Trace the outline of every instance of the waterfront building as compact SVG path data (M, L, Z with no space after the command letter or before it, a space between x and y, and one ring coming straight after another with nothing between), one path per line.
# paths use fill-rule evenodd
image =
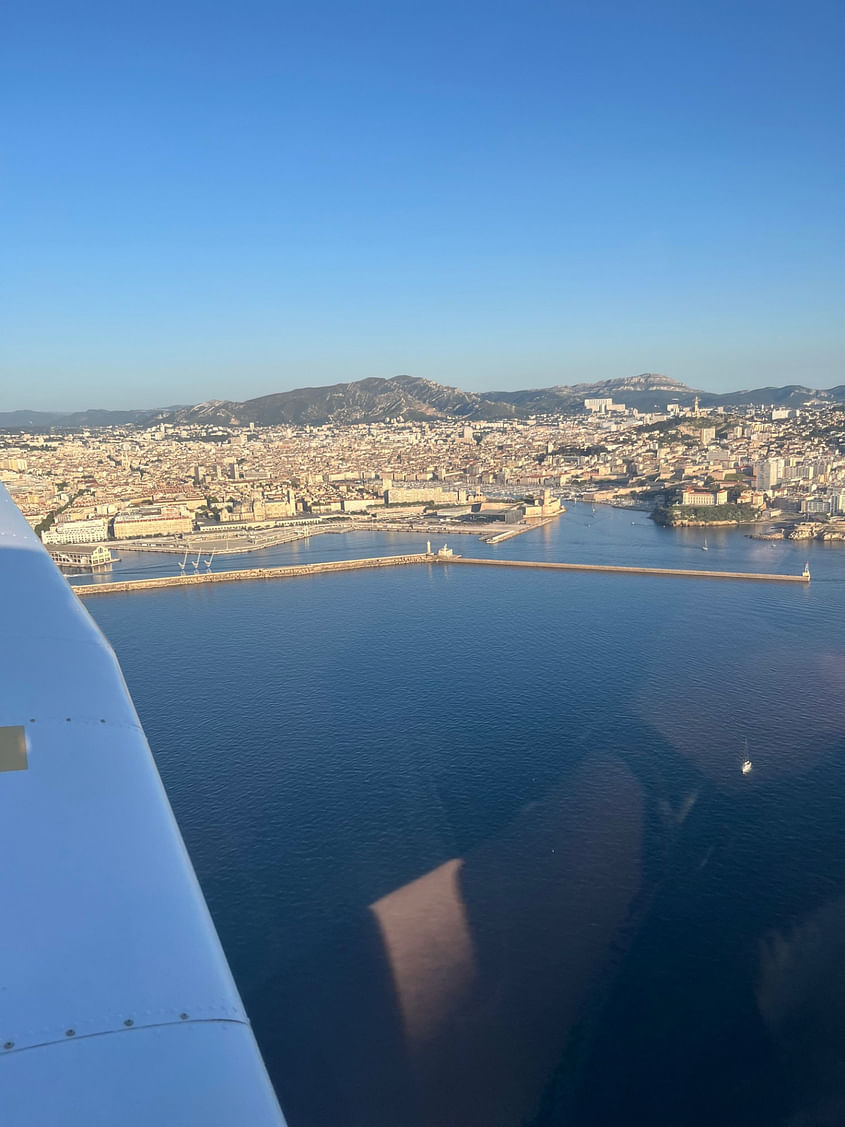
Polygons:
M45 545L88 545L108 539L108 520L104 517L98 517L83 520L67 521L44 531L42 535L42 540Z
M559 514L561 510L561 503L559 499L552 496L549 490L545 488L540 497L529 498L519 507L524 518L528 519L552 516Z
M384 501L380 498L351 498L347 497L342 500L342 510L345 512L364 512L374 505L383 505Z
M51 546L48 550L50 556L59 567L66 567L92 569L96 567L105 566L113 562L110 550L105 544L93 545L81 544L75 547Z
M384 491L384 501L388 504L399 504L412 503L423 504L429 502L448 502L454 499L454 494L448 494L444 492L441 486L404 488L392 486Z
M194 519L177 508L169 506L147 508L132 512L119 513L114 519L113 529L115 539L124 539L191 532Z
M517 524L524 516L524 506L517 504L510 504L506 502L492 501L474 502L471 507L471 511L460 518L466 522L487 523L495 521L502 521L508 524Z
M713 491L697 488L687 488L682 492L680 504L694 506L713 506L727 504L728 491L722 488Z
M808 498L803 501L801 511L806 514L815 515L827 515L832 512L831 498L817 498Z
M277 518L284 518L294 516L296 512L296 504L292 491L288 490L285 497L266 496L252 501L253 514L256 520L263 520Z

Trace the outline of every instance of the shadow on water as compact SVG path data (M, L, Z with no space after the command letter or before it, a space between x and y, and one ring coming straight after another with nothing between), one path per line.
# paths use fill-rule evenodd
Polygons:
M845 946L845 825L840 812L845 792L841 743L819 752L819 765L787 783L764 785L744 793L702 792L675 842L667 873L641 926L607 1008L576 1090L559 1078L537 1123L574 1123L598 1127L622 1122L749 1125L842 1123L845 980L841 969Z
M254 1021L292 1123L406 1124L410 1127L459 1124L609 1127L620 1123L757 1125L841 1122L845 930L845 826L840 811L845 792L840 745L820 750L818 766L790 781L725 791L679 758L675 750L642 732L635 755L593 749L538 798L464 854L370 904L280 982L268 981L252 1005Z

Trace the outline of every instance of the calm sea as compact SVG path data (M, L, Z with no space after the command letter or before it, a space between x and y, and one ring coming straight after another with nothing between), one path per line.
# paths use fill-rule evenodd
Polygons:
M643 513L572 505L560 521L492 549L465 535L451 542L462 555L796 573L810 560L810 586L434 566L107 596L86 604L115 647L291 1127L459 1127L840 1124L845 1121L845 548L756 542L733 530L695 531L657 529ZM425 537L361 533L329 536L219 563L226 567L421 551ZM175 557L128 554L117 570L140 576L177 571Z

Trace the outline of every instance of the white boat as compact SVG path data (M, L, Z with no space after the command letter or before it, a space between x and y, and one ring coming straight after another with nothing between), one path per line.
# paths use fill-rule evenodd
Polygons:
M748 748L748 741L746 738L744 753L745 757L741 765L741 770L743 775L747 775L751 773L753 766L752 762L749 757Z
M708 547L706 537L705 537L703 545L701 546L701 550L704 551L708 551Z

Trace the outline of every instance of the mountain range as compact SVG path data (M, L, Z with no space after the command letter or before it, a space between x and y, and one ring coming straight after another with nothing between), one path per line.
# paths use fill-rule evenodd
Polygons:
M585 398L609 397L642 411L664 410L671 401L688 407L697 396L702 407L755 405L792 407L845 403L845 384L824 391L794 384L717 394L694 389L660 374L646 373L635 376L595 382L516 391L469 392L417 377L372 378L322 387L297 389L243 401L212 400L192 406L176 406L147 410L114 411L92 410L70 413L26 411L0 412L0 429L65 429L119 425L149 426L160 422L217 425L304 425L369 423L401 418L408 420L445 419L494 420L570 411L581 409Z

